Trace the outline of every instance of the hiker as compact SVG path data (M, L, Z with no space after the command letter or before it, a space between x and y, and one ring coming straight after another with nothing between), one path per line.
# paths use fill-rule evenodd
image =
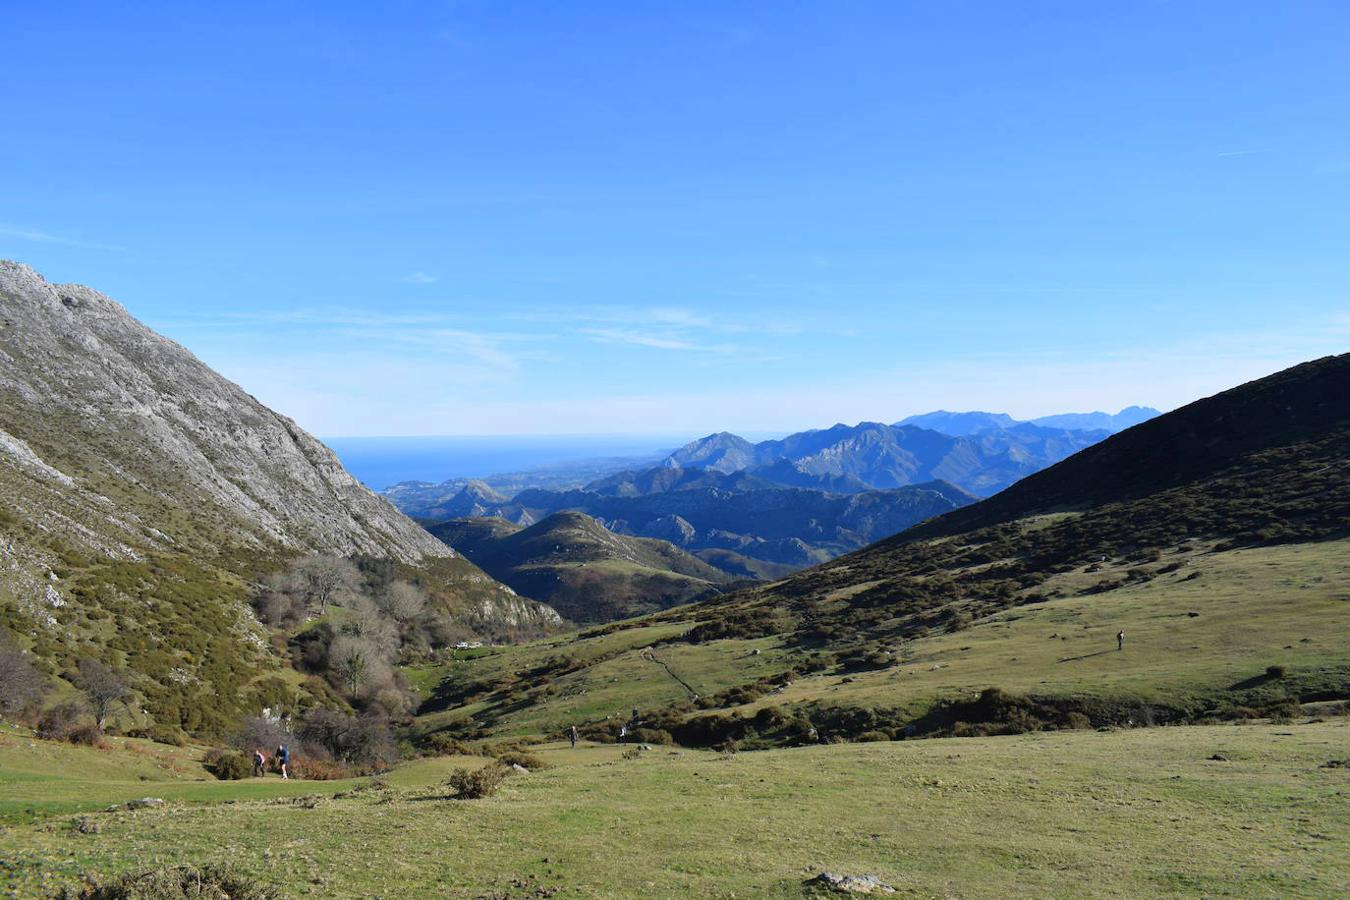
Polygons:
M579 734L575 725L571 725L568 730L568 737L572 749L575 749L579 738Z
M253 759L253 773L254 777L264 777L266 769L266 757L261 748L255 748Z
M1117 633L1118 651L1123 651L1123 645L1125 637L1125 632L1122 630Z
M276 757L283 780L289 780L289 771L290 753L288 745L284 744L278 747Z

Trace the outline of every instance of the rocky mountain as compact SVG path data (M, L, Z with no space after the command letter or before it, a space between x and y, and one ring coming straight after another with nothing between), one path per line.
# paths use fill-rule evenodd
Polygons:
M735 579L731 575L698 559L665 540L615 534L593 518L578 512L557 512L528 527L492 518L460 518L430 525L429 531L521 594L544 601L570 619L583 624L605 622L664 609L718 592Z
M989 428L958 437L914 425L865 422L851 427L843 424L753 444L726 434L713 435L680 448L663 463L672 469L701 469L729 473L740 472L777 483L839 491L889 489L936 480L949 482L979 496L991 495L1024 477L1106 437L1109 432L1054 429L1027 423Z
M1150 407L1130 406L1115 414L1101 412L1061 414L1045 416L1030 421L1045 428L1082 430L1104 430L1115 433L1137 425L1161 415L1159 411Z
M899 426L912 426L927 429L954 436L966 436L990 429L1007 428L1019 423L1006 413L993 413L976 411L964 412L952 412L944 410L939 410L928 413L910 416L895 424Z
M1005 413L936 411L908 417L898 422L898 426L911 425L954 436L969 436L993 429L1007 429L1019 424L1030 424L1049 429L1118 432L1162 414L1157 410L1149 407L1130 406L1115 414L1099 412L1049 415L1029 420L1017 420Z
M147 698L161 695L222 691L226 682L282 666L244 603L247 584L283 560L310 552L385 558L422 573L441 601L469 620L541 625L557 621L555 612L513 594L356 481L323 444L206 366L184 348L146 328L115 301L87 287L49 283L26 265L0 261L0 609L1 621L59 670L81 656L95 656L142 673Z

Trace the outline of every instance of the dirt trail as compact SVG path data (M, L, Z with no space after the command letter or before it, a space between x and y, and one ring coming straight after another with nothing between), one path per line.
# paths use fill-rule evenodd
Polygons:
M682 686L689 694L691 699L697 700L699 695L691 686L672 670L666 662L658 657L650 648L644 648L638 652L641 657L650 661L662 667L670 677Z

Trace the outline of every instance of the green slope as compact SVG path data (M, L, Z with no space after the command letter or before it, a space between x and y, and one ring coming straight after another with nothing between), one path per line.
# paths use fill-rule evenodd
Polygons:
M523 595L549 604L570 620L582 623L604 622L675 606L719 590L734 578L665 541L614 534L590 516L576 512L560 512L526 528L498 519L453 519L429 526L429 530L496 578Z

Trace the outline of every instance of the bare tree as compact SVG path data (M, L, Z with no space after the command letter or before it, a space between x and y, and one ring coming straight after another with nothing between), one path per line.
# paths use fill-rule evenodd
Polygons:
M392 581L378 597L377 602L380 608L398 623L404 624L414 621L425 610L426 598L422 590L410 583L402 581Z
M380 653L369 641L359 637L348 635L340 635L333 640L328 653L328 669L333 678L353 697L357 696L367 684L377 680L383 675L384 665Z
M92 658L80 659L75 682L90 699L98 727L102 729L108 717L116 706L130 694L130 689L123 674Z
M21 712L40 699L47 689L46 679L25 654L5 633L0 633L0 713L9 716Z
M292 574L296 577L310 604L317 605L320 614L326 613L328 605L342 592L357 592L360 584L360 575L355 566L347 560L332 555L314 555L298 559L291 568Z

